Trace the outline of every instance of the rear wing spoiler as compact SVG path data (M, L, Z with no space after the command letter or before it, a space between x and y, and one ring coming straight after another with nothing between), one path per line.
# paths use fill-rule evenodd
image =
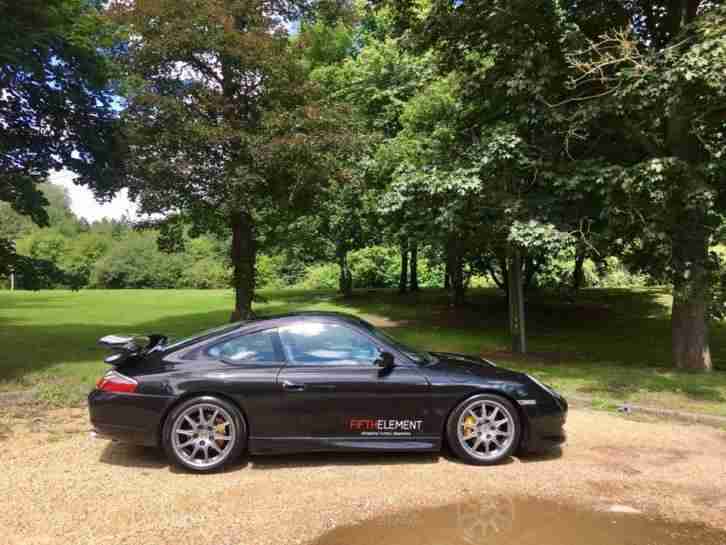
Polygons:
M111 365L119 365L134 358L142 355L148 352L152 349L163 344L167 341L167 337L159 334L139 335L131 335L111 334L103 337L98 340L98 344L114 352L105 358L104 362Z

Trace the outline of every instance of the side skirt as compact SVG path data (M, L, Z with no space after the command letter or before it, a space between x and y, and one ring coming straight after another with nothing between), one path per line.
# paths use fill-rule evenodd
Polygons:
M363 451L371 452L380 451L403 452L413 451L428 452L441 450L441 437L427 436L403 440L393 440L386 438L367 438L363 439L348 437L250 437L248 445L249 452L254 454L341 451Z

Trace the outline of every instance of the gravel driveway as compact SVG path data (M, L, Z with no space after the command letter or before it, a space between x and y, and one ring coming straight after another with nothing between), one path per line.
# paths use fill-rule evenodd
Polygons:
M686 522L703 522L726 530L726 431L692 425L637 421L614 415L582 410L571 411L567 427L569 440L561 455L518 460L496 467L474 468L445 457L418 455L315 455L250 458L217 475L191 475L170 467L156 450L125 446L90 437L85 410L52 411L35 417L5 418L7 425L0 433L3 461L0 485L5 506L0 512L0 526L5 534L0 541L14 545L59 544L262 544L306 543L334 527L402 509L441 505L466 499L510 495L547 498L570 504L600 508L615 504L626 505L651 514Z

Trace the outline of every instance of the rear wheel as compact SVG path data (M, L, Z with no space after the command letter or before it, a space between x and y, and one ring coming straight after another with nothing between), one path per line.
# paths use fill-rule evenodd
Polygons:
M521 425L518 413L514 406L506 399L496 395L480 394L465 400L452 412L447 423L447 437L452 450L465 462L478 465L490 465L498 463L511 456L519 444L521 435Z
M238 458L246 444L247 431L244 420L237 408L227 401L211 396L202 396L185 401L174 408L166 421L163 432L163 447L168 457L179 466L198 472L209 472L219 469L232 460Z

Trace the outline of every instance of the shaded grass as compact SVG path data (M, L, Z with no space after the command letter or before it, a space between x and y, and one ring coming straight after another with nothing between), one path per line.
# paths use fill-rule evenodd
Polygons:
M452 309L444 292L434 290L402 296L386 290L365 290L345 300L330 291L261 291L264 301L254 307L259 314L272 314L304 309L331 310L353 313L373 321L401 340L424 349L482 354L506 366L533 373L567 393L588 394L605 406L624 401L726 415L726 329L722 324L714 324L711 334L714 359L718 371L709 375L674 371L670 366L669 296L664 290L585 290L576 303L568 303L546 294L530 295L527 306L530 357L515 357L508 353L506 301L497 290L475 290L464 308ZM234 300L230 290L89 290L85 291L0 292L0 390L35 387L43 400L55 406L79 403L106 366L100 361L105 353L96 346L96 339L110 332L159 332L178 337L226 322Z

